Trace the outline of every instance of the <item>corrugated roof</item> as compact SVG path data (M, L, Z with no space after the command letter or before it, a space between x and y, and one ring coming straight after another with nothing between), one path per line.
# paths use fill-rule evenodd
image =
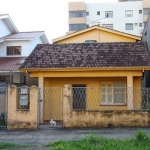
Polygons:
M33 40L35 38L39 37L44 34L44 31L35 31L31 32L20 32L15 34L11 34L4 37L0 38L0 41L7 40L18 40L16 39L21 40Z
M150 66L149 61L150 59L146 43L142 42L134 42L136 43L130 42L125 42L127 43L122 42L120 43L92 43L70 44L40 44L36 46L36 47L30 55L25 61L21 68L75 68L83 68L102 67L123 67Z
M0 57L0 71L18 71L18 69L25 59L26 58L28 57Z

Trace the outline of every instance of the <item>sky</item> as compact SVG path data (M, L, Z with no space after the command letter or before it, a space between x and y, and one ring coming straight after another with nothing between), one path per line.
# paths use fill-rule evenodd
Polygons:
M9 14L10 16L17 28L20 32L31 31L45 31L47 37L50 43L52 43L52 39L53 39L66 35L66 32L68 32L68 2L75 1L80 1L78 0L0 0L0 14ZM81 0L86 2L85 3L107 2L116 2L119 0Z

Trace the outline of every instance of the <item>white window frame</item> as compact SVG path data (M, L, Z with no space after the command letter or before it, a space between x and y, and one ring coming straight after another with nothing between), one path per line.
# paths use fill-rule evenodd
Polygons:
M100 85L100 105L125 105L126 103L126 83L124 82L101 82ZM115 91L114 92L115 86L114 88L115 83L120 84L118 83L124 84L124 87L121 87L124 89L124 102L122 103L117 103L113 101L115 101L114 96L115 98ZM108 93L108 85L109 85L113 86L110 88L112 88ZM112 102L108 102L108 99L109 95L111 97L111 101ZM104 103L104 100L102 100L103 95L106 99ZM120 92L116 92L117 93L123 93L122 91ZM105 91L104 89L105 92L102 91L104 87ZM105 85L105 87L103 86L101 85ZM119 89L121 88L119 87L118 87ZM111 96L110 95L111 93L112 95Z
M113 11L106 11L105 14L105 18L113 18ZM111 14L110 16L108 15Z
M125 17L133 17L133 10L126 10L125 13Z
M134 30L133 25L133 23L126 23L125 26L125 30ZM127 28L127 25L132 25L132 29Z

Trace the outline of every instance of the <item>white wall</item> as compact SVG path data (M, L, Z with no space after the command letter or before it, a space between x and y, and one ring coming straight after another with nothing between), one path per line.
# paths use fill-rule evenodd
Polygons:
M11 32L3 20L0 20L0 38L7 35L11 34Z
M29 55L33 50L37 44L41 44L43 43L41 39L42 38L39 38L35 39L31 41L21 41L23 40L19 41L7 41L0 43L0 57L7 57L5 56L10 57L16 57L25 56L29 56ZM7 46L20 46L22 47L21 54L22 55L11 55L7 56L6 54L7 50Z
M140 36L142 35L140 30L144 28L144 24L142 27L139 27L139 23L143 23L143 14L139 14L139 10L143 10L143 1L138 1L136 2L125 2L107 3L87 3L86 6L86 12L89 12L89 16L86 16L86 24L92 25L91 22L97 20L105 18L105 12L108 11L113 11L113 18L107 18L105 19L109 22L103 23L100 24L113 24L113 29L116 30L117 30L131 34L137 35ZM133 17L125 17L125 10L133 10ZM128 23L133 23L133 30L125 30L125 24ZM97 11L100 11L100 15L97 15ZM134 23L138 23L138 26L134 26Z

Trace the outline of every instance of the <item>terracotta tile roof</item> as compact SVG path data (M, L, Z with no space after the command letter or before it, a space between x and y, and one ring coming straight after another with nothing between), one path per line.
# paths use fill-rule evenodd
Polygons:
M0 57L0 71L18 71L18 69L25 59L27 57Z
M126 43L122 42L123 43L93 43L71 44L40 44L36 46L36 47L30 55L25 61L21 68L77 68L96 67L119 67L148 66L150 65L149 61L150 59L146 43L142 42L137 42L133 43L127 42Z
M33 39L42 35L43 35L44 31L35 31L31 32L20 32L15 34L11 34L4 37L0 38L0 41L5 40L18 40L16 39L21 40L33 40Z

